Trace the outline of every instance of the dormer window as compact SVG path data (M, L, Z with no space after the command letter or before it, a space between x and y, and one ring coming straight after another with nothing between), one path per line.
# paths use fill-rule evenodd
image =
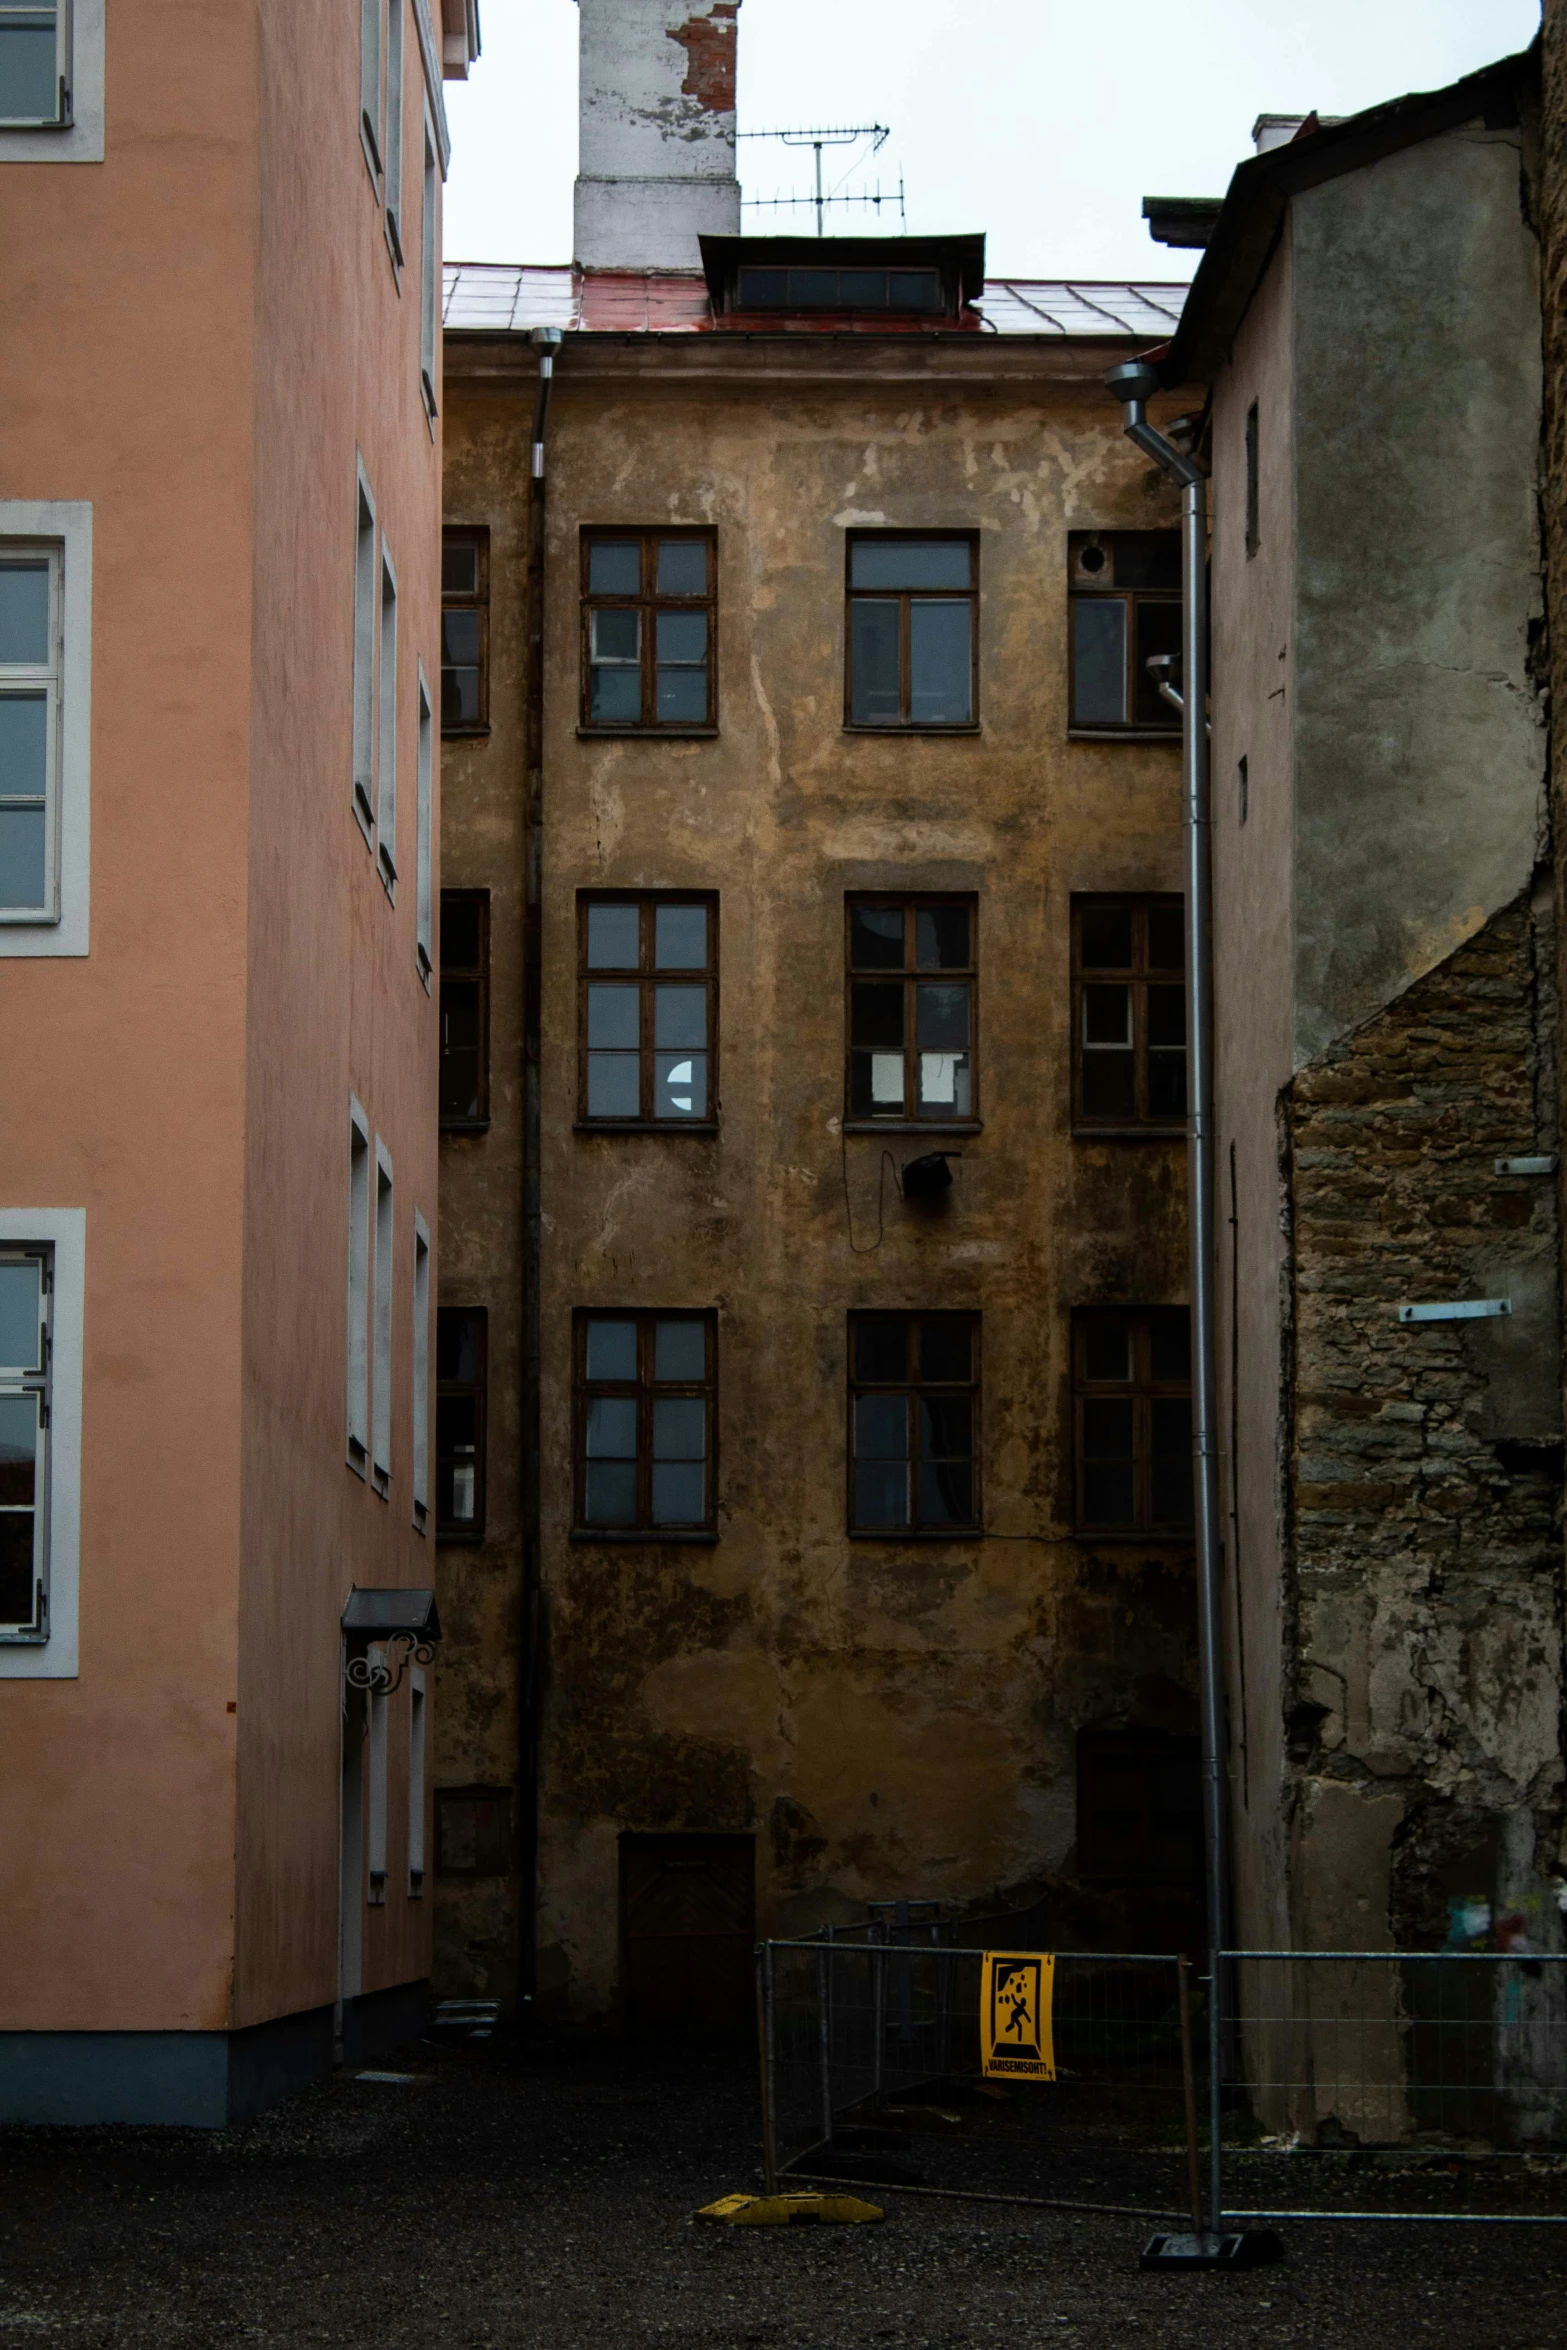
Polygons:
M743 267L738 271L735 306L741 310L810 310L899 312L936 315L944 309L941 280L937 269Z
M982 322L975 306L985 285L983 236L888 237L732 236L706 234L699 239L715 323L744 331L915 331L937 327L979 331Z

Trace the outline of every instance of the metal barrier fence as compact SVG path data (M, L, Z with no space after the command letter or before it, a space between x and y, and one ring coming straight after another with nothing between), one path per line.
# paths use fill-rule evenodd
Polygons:
M941 1921L906 1926L876 1919L864 1927L761 1945L758 1956L765 2173L770 2193L783 2172L814 2180L863 2181L912 2192L1120 2213L1201 2226L1189 1962L1174 1956L1062 1952L1055 1955L1052 2015L1056 2079L1050 2084L981 2079L980 1986L985 1950L957 1946Z
M1232 1951L1223 1954L1235 2076L1226 2102L1232 2118L1222 2150L1224 2219L1333 2218L1567 2223L1567 1954Z
M985 2081L981 2076L980 1987L985 1948L956 1945L951 1923L905 1911L850 1928L761 1945L757 1955L765 2176L771 2193L783 2174L959 2198L1113 2212L1203 2228L1198 2112L1206 2097L1206 2051L1192 2017L1208 1986L1181 1957L1057 1951L1054 1960L1054 2082ZM1567 2224L1567 1954L1232 1951L1223 1953L1224 2122L1212 2232L1236 2221L1328 2219Z

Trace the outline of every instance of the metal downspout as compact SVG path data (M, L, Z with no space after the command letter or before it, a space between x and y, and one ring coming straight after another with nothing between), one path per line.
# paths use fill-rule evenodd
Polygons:
M1189 1105L1188 1150L1194 1488L1209 1960L1209 2230L1218 2231L1222 2207L1222 2051L1221 1955L1225 1942L1227 1833L1223 1753L1222 1611L1217 1453L1213 1068L1213 982L1211 932L1211 823L1208 743L1206 478L1200 467L1147 422L1145 401L1159 385L1158 369L1147 362L1131 362L1108 371L1106 384L1123 405L1125 433L1181 486L1183 526L1183 810L1186 852L1186 971L1189 1029Z
M542 1692L540 1294L541 1221L540 994L541 962L545 520L545 439L556 350L562 338L559 328L537 328L529 336L538 354L538 385L531 439L527 519L523 849L524 859L522 1053L521 1476L523 1570L519 1631L519 1759L521 1830L517 1989L519 2009L536 1995L540 1712Z

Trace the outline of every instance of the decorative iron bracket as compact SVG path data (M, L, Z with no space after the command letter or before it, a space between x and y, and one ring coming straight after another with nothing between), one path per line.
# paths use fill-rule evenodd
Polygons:
M410 1663L430 1664L434 1653L432 1643L407 1630L390 1631L378 1645L384 1653L376 1656L370 1648L346 1658L344 1670L345 1683L349 1688L380 1696L392 1696L401 1685ZM393 1649L400 1652L395 1662L386 1652Z

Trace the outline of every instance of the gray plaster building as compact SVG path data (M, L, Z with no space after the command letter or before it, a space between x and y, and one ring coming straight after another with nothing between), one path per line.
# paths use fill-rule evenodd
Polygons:
M1229 1750L1236 1938L1249 1947L1559 1947L1562 1847L1559 1283L1552 916L1538 520L1541 320L1533 177L1538 68L1534 54L1329 126L1310 116L1237 170L1222 208L1183 240L1207 246L1164 376L1210 387L1203 432L1213 483L1212 763Z

